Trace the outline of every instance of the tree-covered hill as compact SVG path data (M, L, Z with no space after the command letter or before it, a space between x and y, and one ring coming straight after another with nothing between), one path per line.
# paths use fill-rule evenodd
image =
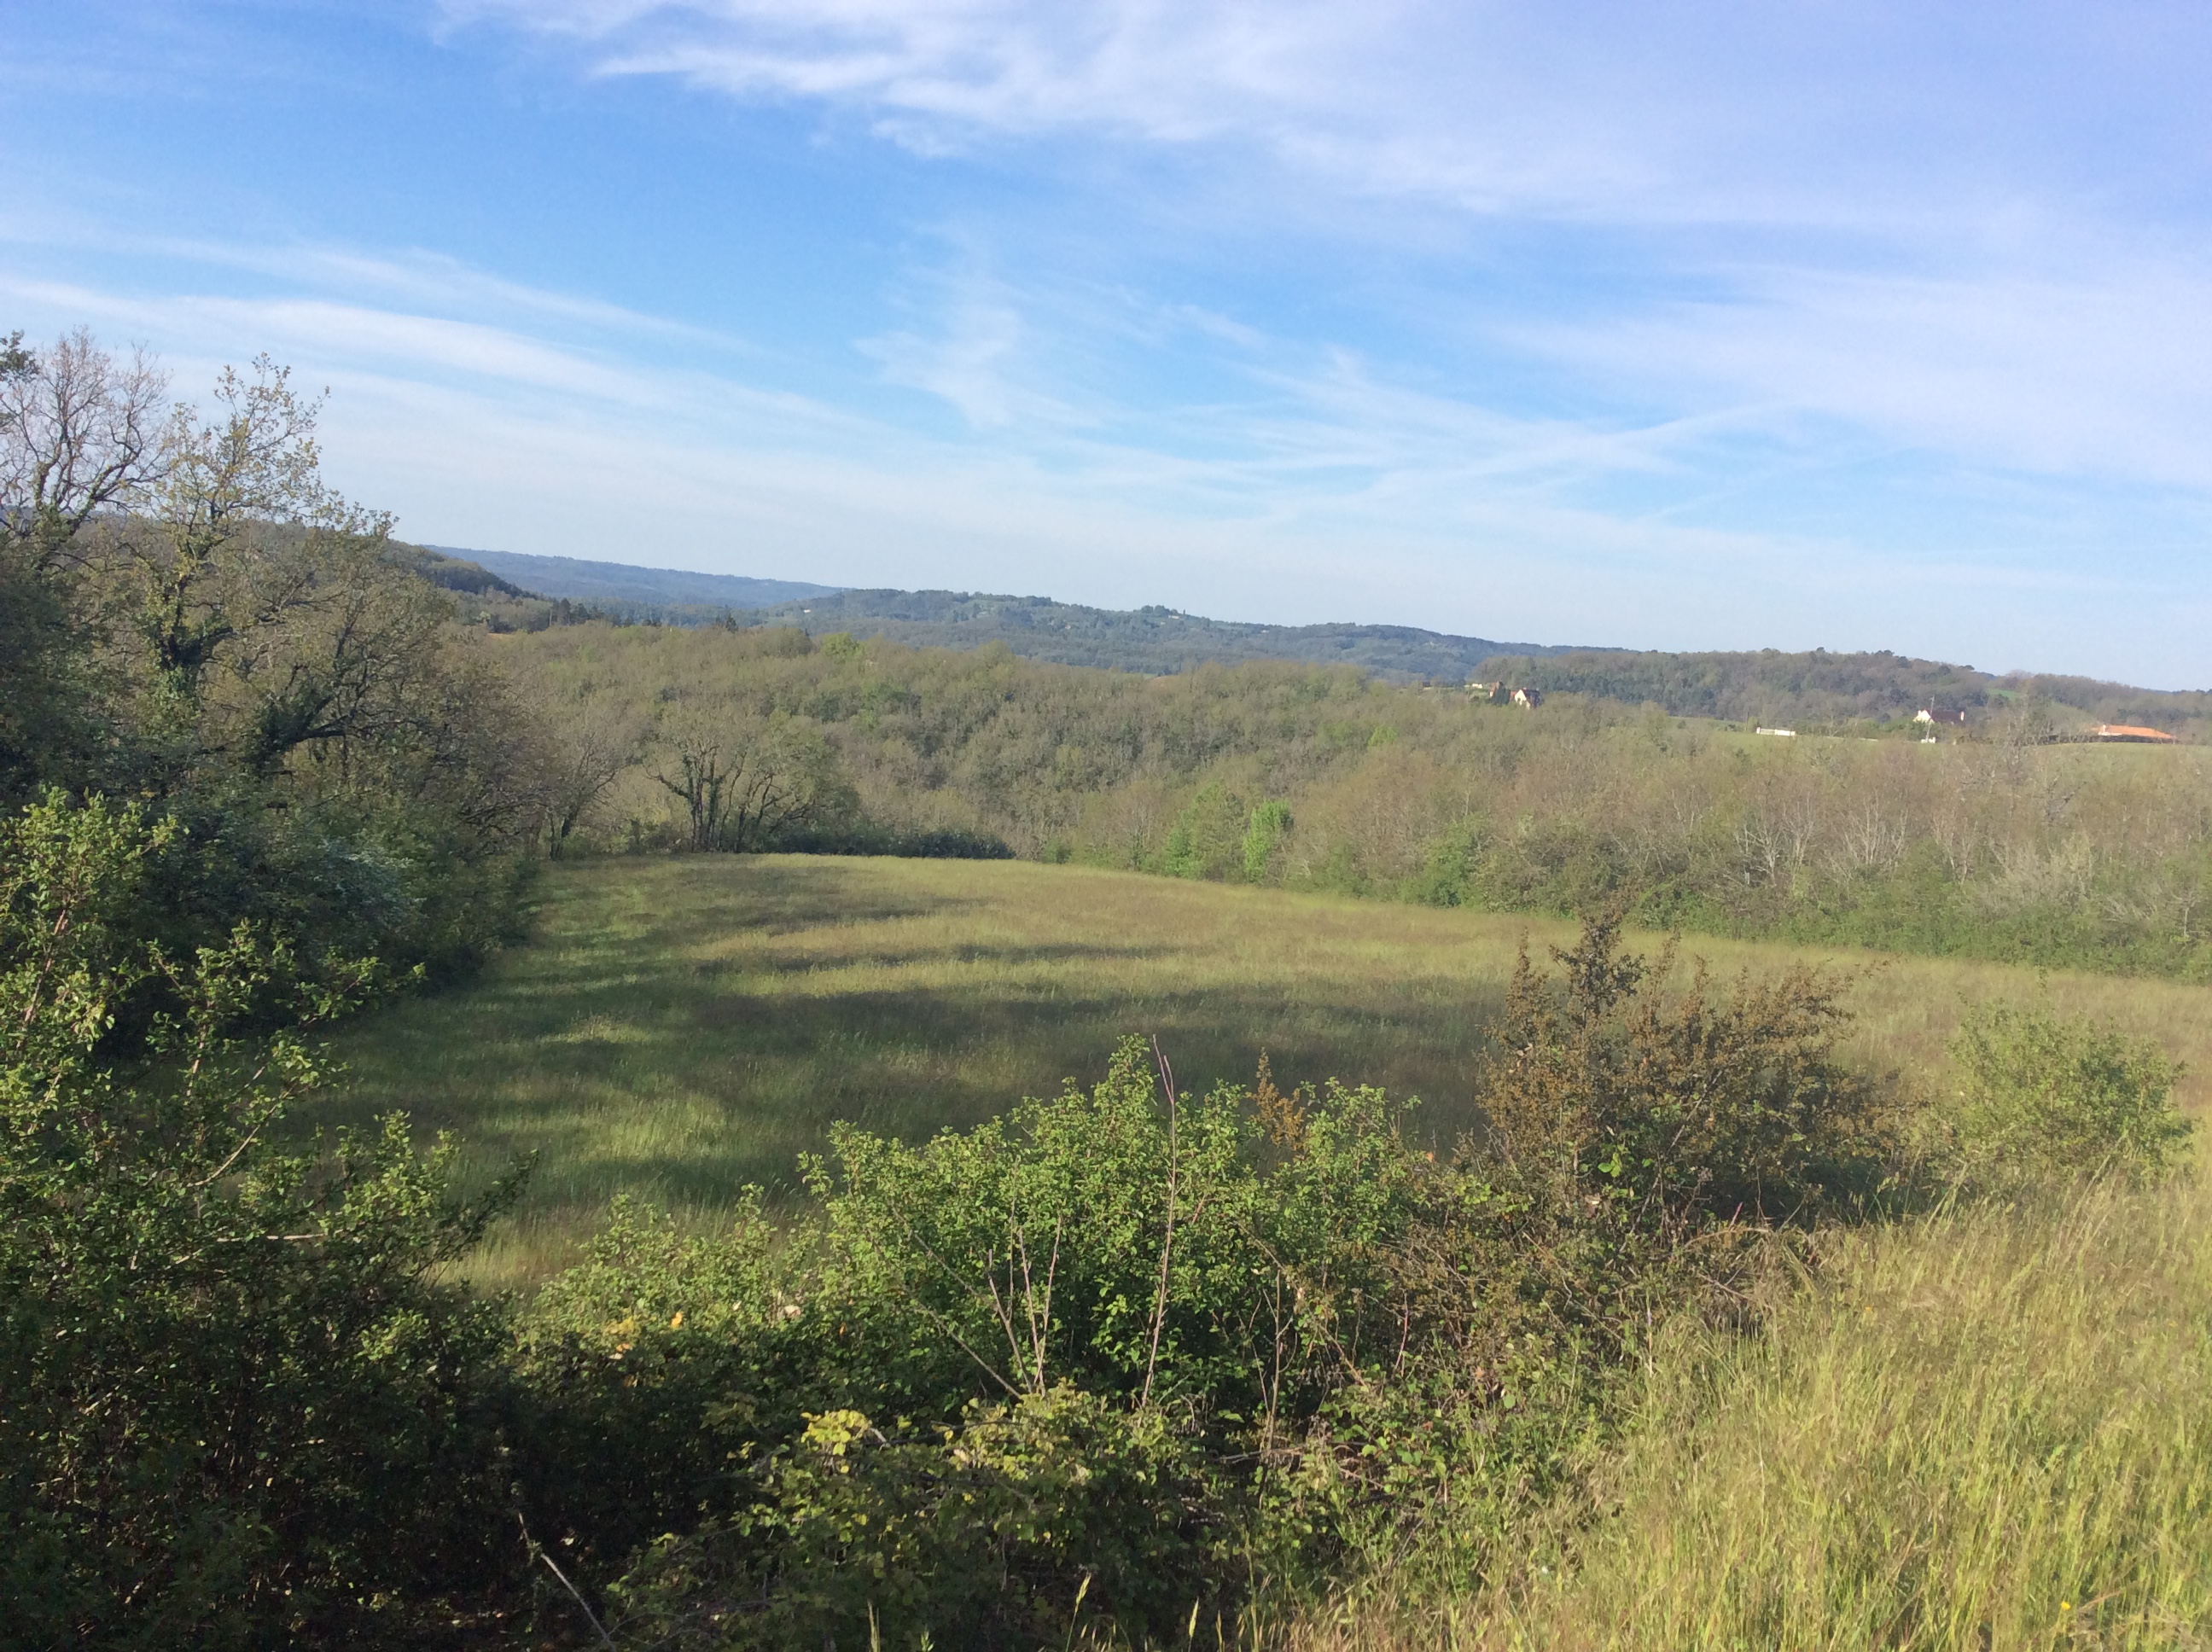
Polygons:
M1129 611L1101 609L1043 598L936 591L856 590L775 605L750 616L757 623L800 626L815 633L844 631L862 638L880 637L911 647L976 647L995 641L1024 658L1163 675L1187 671L1200 665L1272 659L1316 665L1348 665L1387 679L1464 681L1486 659L1504 653L1540 657L1565 650L1440 633L1412 627L1338 623L1296 627L1217 620L1153 604Z
M1462 683L1474 678L1663 708L1669 714L1814 729L1908 719L1923 708L1966 714L1971 726L2008 725L2026 735L2078 733L2093 722L2147 724L2177 732L2212 714L2212 693L2159 691L2077 677L2015 671L2002 674L1896 653L1757 651L1678 653L1506 642L1408 627L1339 623L1294 627L1213 619L1157 605L1118 611L1042 598L944 591L854 590L541 556L416 547L424 577L461 597L464 616L497 630L537 630L578 617L685 626L736 621L928 647L971 649L998 642L1021 658L1167 677L1205 665L1266 660L1351 667L1386 682Z
M1393 680L1462 680L1494 654L1544 657L1565 648L1443 634L1411 627L1334 623L1295 627L1211 619L1156 605L1133 610L1106 610L1042 598L945 591L860 590L535 556L425 546L425 576L449 589L477 592L479 585L461 583L458 571L474 564L501 593L581 602L615 619L680 625L716 623L733 612L750 623L794 625L815 634L844 631L862 638L881 637L912 647L977 647L996 641L1024 658L1166 676L1203 664L1265 659L1352 666Z
M424 546L447 560L464 560L484 568L510 586L550 598L586 603L615 612L662 610L695 610L675 622L707 623L732 609L750 609L823 596L837 588L812 583L701 573L557 556Z

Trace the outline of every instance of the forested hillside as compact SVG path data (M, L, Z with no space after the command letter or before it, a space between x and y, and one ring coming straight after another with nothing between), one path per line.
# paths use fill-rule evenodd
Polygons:
M900 642L913 647L978 648L996 642L1024 659L1158 675L1261 659L1352 667L1387 681L1455 683L1478 679L1660 707L1673 715L1838 731L1909 718L1923 708L2060 736L2101 721L2167 728L2212 720L2212 692L2164 692L2065 675L2014 671L2002 675L1887 653L1666 652L1507 643L1399 626L1333 623L1292 627L1214 620L1158 606L1116 611L1036 598L935 591L845 590L538 556L422 549L427 578L489 599L464 611L499 629L535 629L580 616L691 627L730 620ZM479 580L461 573L472 556L485 570Z
M1023 658L1154 674L1183 671L1205 665L1261 660L1348 665L1390 680L1463 682L1492 656L1509 653L1538 657L1558 650L1397 626L1338 623L1293 627L1211 619L1159 606L1114 611L1047 598L934 591L843 591L756 610L744 616L750 622L884 639L917 647L973 648L997 641Z
M732 609L746 610L827 595L836 588L803 581L761 579L532 554L471 550L441 546L423 548L447 558L471 562L533 593L640 614L666 611L714 619Z
M1766 738L1594 696L1559 693L1532 713L1459 692L1382 683L1354 671L1259 663L1152 677L1026 661L1001 648L951 653L778 628L684 630L585 625L501 641L562 732L557 743L574 770L565 849L934 847L952 853L1002 841L1012 853L1193 877L1504 910L1565 913L1622 894L1655 924L2186 974L2212 964L2212 767L2203 749L2052 745L2018 723L1930 746L1904 724L1886 738Z

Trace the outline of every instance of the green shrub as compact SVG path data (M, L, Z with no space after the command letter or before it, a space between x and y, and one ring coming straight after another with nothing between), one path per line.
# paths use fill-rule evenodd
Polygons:
M1156 869L1167 876L1219 881L1241 876L1249 859L1252 823L1243 802L1226 787L1218 782L1204 787L1179 814L1170 830Z
M1030 1648L1071 1638L1079 1623L1105 1621L1132 1637L1175 1637L1216 1595L1218 1525L1209 1465L1162 1410L1129 1411L1098 1395L1058 1385L1007 1402L971 1404L956 1426L876 1425L857 1410L822 1412L768 1467L763 1502L737 1518L659 1545L617 1591L617 1632L641 1645L766 1648L840 1643L841 1636L890 1647Z
M1282 847L1293 827L1292 815L1288 804L1279 799L1266 800L1251 811L1241 847L1243 881L1254 884L1267 883L1273 873Z
M172 830L138 812L51 799L0 827L0 1592L15 1644L253 1647L402 1630L443 1590L483 1588L501 1571L504 1488L498 1470L501 1312L433 1278L472 1245L507 1192L466 1209L445 1200L446 1152L419 1157L397 1117L379 1133L286 1152L270 1140L288 1101L325 1077L301 1029L343 1007L345 992L301 986L290 1028L248 1037L240 1021L297 975L286 949L246 929L183 960L130 938L141 875ZM160 978L168 1003L145 1036L113 1048L114 1006L149 978ZM357 996L368 970L337 970Z
M715 1236L685 1235L664 1214L619 1200L585 1261L546 1285L520 1318L514 1360L520 1394L512 1439L516 1478L531 1531L586 1579L615 1576L641 1547L669 1529L688 1529L704 1510L746 1506L761 1460L799 1430L813 1393L792 1310L797 1290L753 1190Z
M2017 1005L1993 1003L1970 1011L1950 1048L1960 1079L1954 1105L1941 1110L1953 1140L1960 1175L1969 1183L2001 1188L2115 1171L2133 1177L2155 1177L2175 1163L2194 1127L2170 1099L2180 1070L2152 1040L2130 1038L2113 1028Z
M1893 1111L1887 1090L1845 1069L1836 1057L1835 1039L1848 1021L1838 981L1802 965L1763 981L1746 975L1724 998L1698 965L1686 991L1668 992L1672 949L1656 962L1620 952L1620 905L1586 925L1578 946L1553 953L1565 972L1556 981L1537 977L1524 954L1515 974L1484 1098L1498 1152L1519 1184L1554 1202L1605 1212L1604 1226L1644 1246L1686 1244L1721 1227L1805 1223L1876 1192L1895 1157Z
M1882 1174L1886 1097L1836 1066L1837 987L1817 975L1668 991L1665 966L1621 954L1613 917L1594 922L1553 980L1524 965L1483 1093L1497 1128L1441 1162L1406 1139L1407 1103L1339 1084L1285 1096L1263 1072L1255 1090L1176 1095L1157 1052L1126 1041L1101 1082L915 1145L841 1124L807 1175L820 1206L775 1252L750 1223L722 1249L623 1212L590 1263L552 1288L535 1322L568 1327L532 1357L560 1377L531 1477L614 1485L626 1451L658 1465L659 1502L594 1490L561 1493L568 1548L603 1566L663 1520L665 1532L611 1593L627 1636L733 1645L842 1643L1033 1645L1085 1620L1132 1640L1179 1635L1194 1605L1235 1612L1379 1565L1462 1578L1495 1576L1617 1423L1650 1328L1684 1305L1740 1303L1761 1236L1856 1204Z

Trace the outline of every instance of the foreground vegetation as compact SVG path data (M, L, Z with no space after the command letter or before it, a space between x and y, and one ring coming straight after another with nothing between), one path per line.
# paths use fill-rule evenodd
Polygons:
M2212 1449L2200 1419L2212 1309L2212 1206L2200 1181L2151 1190L2106 1184L2008 1209L1955 1210L1925 1223L1831 1236L1814 1285L1773 1306L1756 1338L1692 1327L1654 1351L1620 1453L1589 1481L1587 1501L1531 1534L1530 1564L1519 1580L1481 1594L1453 1594L1389 1575L1285 1628L1282 1641L1303 1652L1425 1648L1744 1648L2202 1647L2212 1635Z
M1661 1428L1668 1360L1707 1388L1734 1358L1746 1390L1791 1347L1793 1278L1848 1282L1856 1228L1900 1221L1912 1244L1961 1247L1917 1208L1962 1198L2000 1225L2081 1171L2154 1181L2183 1147L2169 1057L2141 1039L2032 1008L1986 1006L1954 1038L1955 1092L1922 1097L1841 1063L1839 984L1802 966L1717 984L1628 954L1600 921L1547 968L1515 964L1480 1082L1485 1128L1439 1151L1378 1088L1178 1084L1159 1050L1125 1042L1103 1080L916 1145L840 1121L805 1173L812 1202L772 1224L746 1196L717 1231L685 1233L649 1209L620 1204L585 1260L522 1305L447 1284L514 1189L454 1205L394 1127L299 1157L269 1133L288 1097L320 1078L297 1042L242 1036L235 1017L283 961L244 942L203 952L176 984L197 1009L133 1066L93 1060L104 1007L161 960L102 927L160 835L130 815L44 805L10 835L9 1027L9 1286L10 1593L54 1638L114 1619L124 1639L422 1638L436 1623L601 1621L626 1643L771 1646L860 1636L1028 1647L1069 1625L1114 1639L1179 1640L1201 1619L1288 1633L1343 1588L1402 1619L1455 1597L1497 1625L1546 1605L1534 1552L1577 1576L1593 1501L1643 1441L1732 1411L1694 1398ZM531 1566L555 1558L584 1594L530 1595ZM1807 1564L1850 1561L1824 1538ZM2172 1594L2162 1561L2137 1581Z

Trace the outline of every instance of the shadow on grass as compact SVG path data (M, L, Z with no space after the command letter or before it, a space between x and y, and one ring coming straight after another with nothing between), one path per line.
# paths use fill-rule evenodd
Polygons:
M1202 894L1166 915L1147 907L1097 941L1068 937L1077 925L1104 926L1095 883L981 875L967 891L927 886L957 876L872 864L629 862L564 871L549 895L536 938L461 989L389 1005L347 1031L338 1051L356 1073L349 1089L321 1098L305 1124L357 1124L400 1108L423 1130L458 1133L468 1181L489 1178L519 1153L536 1152L540 1164L522 1211L526 1226L574 1227L622 1190L709 1213L748 1182L793 1197L798 1155L823 1147L836 1120L913 1140L998 1115L1020 1097L1098 1078L1116 1041L1129 1033L1158 1035L1186 1089L1250 1084L1263 1048L1279 1083L1362 1081L1425 1098L1413 1127L1442 1146L1474 1122L1469 1092L1502 983L1447 979L1434 967L1299 968L1299 911L1223 907ZM1255 921L1266 944L1258 975L1245 960Z

